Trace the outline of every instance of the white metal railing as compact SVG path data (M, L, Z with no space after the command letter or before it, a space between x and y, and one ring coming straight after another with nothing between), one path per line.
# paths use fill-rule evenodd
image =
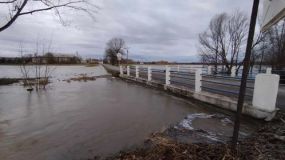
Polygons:
M195 93L199 93L203 91L219 94L224 93L222 94L229 97L229 94L239 95L238 91L231 90L233 89L229 87L234 87L239 88L240 78L236 77L235 72L237 68L233 67L231 72L234 73L229 76L213 75L212 68L211 66L207 67L207 74L203 74L202 68L198 68L192 69L190 67L188 72L183 71L179 68L174 69L169 66L165 66L164 69L154 69L150 66L146 66L143 68L141 68L141 71L144 72L145 76L140 77L140 66L136 65L134 77L137 78L143 78L149 81L157 81L163 84L167 87L175 84L176 83L181 86L186 84L194 86L192 89ZM280 76L276 74L272 74L272 69L267 67L266 73L258 74L255 79L249 79L248 82L252 84L247 86L247 89L252 90L250 94L246 94L246 96L251 97L252 105L260 109L268 111L274 111L277 98ZM127 66L127 76L132 76L130 66ZM122 77L124 73L122 66L119 66L120 74ZM221 85L224 86L230 90L222 89ZM209 83L206 86L202 83Z

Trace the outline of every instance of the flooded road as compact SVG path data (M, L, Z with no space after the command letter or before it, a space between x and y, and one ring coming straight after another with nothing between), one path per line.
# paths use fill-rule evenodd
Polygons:
M107 74L103 67L66 66L56 68L52 82L45 91L28 93L23 87L18 84L7 86L0 86L0 160L74 160L94 157L96 155L106 155L113 154L121 150L140 145L147 137L150 133L161 131L169 126L181 123L187 124L186 129L191 124L184 119L187 115L196 114L215 114L200 105L193 104L188 101L176 98L163 92L128 83L114 78L99 78L95 81L81 82L74 82L68 83L63 80L81 73L98 76ZM214 123L209 115L209 120L193 121L193 127L205 128L214 127L208 124L220 126L229 130L227 134L231 134L231 130L232 124L226 126L221 119ZM245 132L249 132L252 130L252 126L244 128ZM0 70L4 71L3 66L0 66ZM6 73L7 77L10 73Z

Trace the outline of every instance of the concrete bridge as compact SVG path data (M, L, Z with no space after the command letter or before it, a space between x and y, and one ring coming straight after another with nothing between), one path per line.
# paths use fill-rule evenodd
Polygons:
M201 68L188 68L187 72L186 70L173 69L171 65L164 68L157 69L152 66L144 66L140 65L123 67L123 66L118 67L104 64L104 67L109 71L116 72L123 79L132 81L153 87L162 89L180 96L191 98L206 103L232 111L236 111L237 101L240 83L240 79L233 74L230 76L213 75L209 66L205 71ZM243 113L256 118L263 119L273 116L278 109L276 104L283 109L285 94L285 86L279 86L279 76L271 73L269 68L265 74L258 74L255 79L248 79L247 88Z

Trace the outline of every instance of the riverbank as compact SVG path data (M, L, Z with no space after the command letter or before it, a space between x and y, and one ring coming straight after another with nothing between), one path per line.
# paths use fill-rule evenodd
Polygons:
M163 132L159 133L155 133L150 136L144 143L144 147L131 150L127 151L123 151L114 156L106 158L106 160L110 160L114 159L119 160L146 160L144 159L153 160L161 159L168 160L176 159L187 160L196 160L213 159L234 160L241 159L260 160L271 159L278 160L285 159L285 112L280 112L271 122L267 122L254 133L250 136L240 141L238 148L236 153L232 153L230 149L230 140L226 143L200 143L182 142L177 139L178 135L189 134L189 133L181 131L176 133L175 135L169 136L169 132L174 128L170 128ZM94 159L99 159L98 157Z
M8 85L16 83L18 83L23 79L19 78L0 78L0 85Z

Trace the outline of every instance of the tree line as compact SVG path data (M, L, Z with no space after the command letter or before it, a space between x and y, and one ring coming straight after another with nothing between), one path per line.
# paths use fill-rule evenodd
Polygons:
M21 55L21 57L0 57L0 64L24 64L22 63L29 64L36 64L34 63L41 64L76 64L81 63L82 60L81 57L73 55L63 56L57 55L53 53L49 52L46 53L42 55L36 54L31 54Z

